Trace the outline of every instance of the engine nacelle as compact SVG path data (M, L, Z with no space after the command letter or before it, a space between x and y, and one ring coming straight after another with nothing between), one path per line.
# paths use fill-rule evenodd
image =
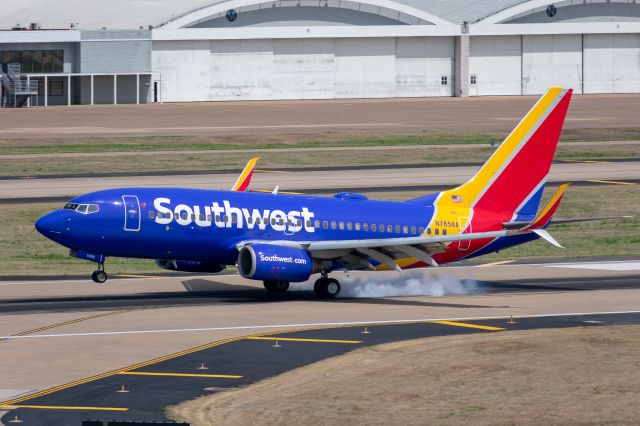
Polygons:
M189 260L155 260L155 263L161 268L169 270L186 272L209 273L216 273L224 270L226 266L219 264L205 261Z
M311 258L310 254L305 250L297 248L281 246L269 244L253 244L245 246L241 249L238 257L238 271L245 278L257 280L280 280L292 282L297 282L306 281L313 273L320 272L322 263Z

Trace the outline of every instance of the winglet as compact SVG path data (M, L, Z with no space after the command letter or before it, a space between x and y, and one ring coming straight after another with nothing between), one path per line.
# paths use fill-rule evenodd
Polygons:
M251 181L255 166L260 157L257 157L250 159L240 175L234 185L232 186L231 191L235 191L242 192L246 191Z
M544 228L550 221L552 217L555 213L563 197L565 191L569 187L570 183L565 184L561 185L553 196L532 222L526 229L535 229Z

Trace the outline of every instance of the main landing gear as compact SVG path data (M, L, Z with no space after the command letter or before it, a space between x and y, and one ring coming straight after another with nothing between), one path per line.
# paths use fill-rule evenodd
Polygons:
M266 290L270 293L276 294L280 294L284 293L288 290L289 286L289 282L281 280L264 280L263 283Z
M323 273L321 278L316 281L314 287L314 292L318 298L333 298L337 296L341 290L341 286L338 280L333 278L329 278L326 273Z
M108 276L104 269L104 263L98 263L98 270L94 271L92 274L92 280L96 283L101 284L107 281L108 277Z

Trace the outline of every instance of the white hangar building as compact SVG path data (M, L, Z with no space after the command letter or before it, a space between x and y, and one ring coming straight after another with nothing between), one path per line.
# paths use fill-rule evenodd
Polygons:
M538 94L554 84L573 88L576 93L619 93L640 92L640 0L327 0L25 0L4 3L0 17L0 56L3 68L3 104L21 103L17 94L31 93L31 104L72 104L246 100L465 96Z

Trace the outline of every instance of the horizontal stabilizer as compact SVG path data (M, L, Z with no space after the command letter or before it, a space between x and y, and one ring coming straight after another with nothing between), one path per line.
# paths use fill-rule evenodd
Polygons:
M555 246L559 248L565 248L559 244L546 230L542 229L534 229L533 232L546 241Z

